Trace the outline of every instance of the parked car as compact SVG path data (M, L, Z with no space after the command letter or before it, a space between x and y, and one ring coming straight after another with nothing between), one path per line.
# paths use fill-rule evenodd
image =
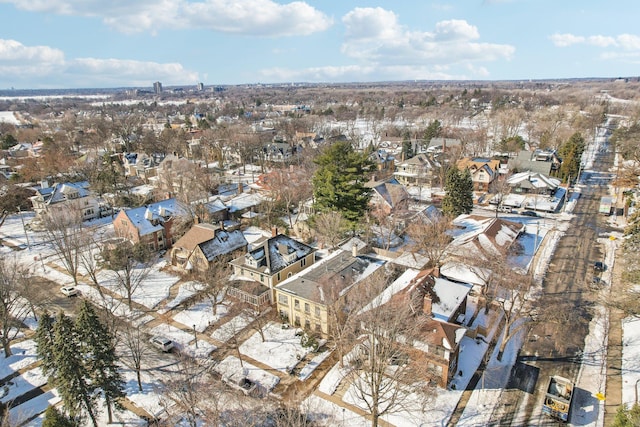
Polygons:
M512 213L513 211L512 207L510 206L501 205L496 209L500 212L508 213Z
M606 267L603 262L598 261L594 263L594 271L598 272L602 272L605 271Z
M68 297L77 296L78 294L78 290L73 286L64 286L60 288L60 290L64 295Z
M536 212L528 210L526 210L521 212L521 215L533 217L539 217L539 216Z
M150 341L154 346L158 348L164 352L168 352L172 350L174 347L174 345L173 341L165 337L159 336L153 336L150 340Z

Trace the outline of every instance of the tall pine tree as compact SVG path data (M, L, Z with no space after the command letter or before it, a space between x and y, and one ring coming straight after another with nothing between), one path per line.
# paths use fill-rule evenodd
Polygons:
M53 326L53 334L54 340L52 348L54 369L53 378L53 383L59 392L65 407L73 419L80 419L86 412L94 427L98 427L96 417L96 385L91 383L91 373L85 363L85 358L81 351L80 337L72 320L61 312Z
M81 352L84 356L92 381L92 385L102 390L104 396L107 409L109 423L112 423L112 407L122 408L119 400L125 396L124 389L124 382L118 370L115 349L116 340L114 336L99 319L91 303L84 299L76 321L76 328L80 340Z
M363 217L368 208L368 204L371 196L369 190L363 185L366 181L366 174L372 164L365 153L356 152L349 141L338 141L331 145L314 162L319 166L312 179L315 207L318 212L329 212L336 211L341 213L354 227Z
M473 183L470 172L467 168L461 171L455 167L451 167L447 172L445 187L445 195L442 202L442 210L444 214L453 218L463 214L470 214L473 208Z
M55 371L55 366L53 358L54 339L53 330L54 319L46 310L40 317L34 338L37 353L41 362L41 369L44 375L51 377Z

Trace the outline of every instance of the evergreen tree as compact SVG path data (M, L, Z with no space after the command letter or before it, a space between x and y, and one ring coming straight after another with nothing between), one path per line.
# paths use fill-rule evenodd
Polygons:
M107 409L109 423L112 423L112 405L121 410L119 400L125 396L124 389L124 382L118 370L115 349L116 338L100 320L90 302L84 299L76 321L76 329L79 335L81 350L87 363L87 367L90 373L93 386L101 389L104 396Z
M34 338L36 345L36 349L38 356L41 361L41 369L44 375L51 376L55 371L55 365L53 359L54 350L53 352L54 341L53 330L54 319L46 310L40 317Z
M75 423L64 414L57 409L57 408L53 406L49 406L45 412L45 416L42 423L42 427L75 427L78 425Z
M447 173L445 187L445 195L442 202L442 210L445 215L455 218L461 214L467 214L471 213L473 206L473 184L471 175L468 169L461 171L455 167L451 167Z
M585 147L584 139L580 133L576 132L562 145L558 151L562 159L562 163L559 170L560 177L562 180L576 178L580 167L581 160Z
M364 215L368 208L368 204L371 196L369 191L364 185L366 172L373 165L365 154L356 152L349 141L338 141L327 148L315 161L319 167L312 179L315 207L318 212L330 212L335 211L339 212L354 226Z
M88 415L94 427L98 427L96 417L96 386L91 383L91 373L85 364L85 358L81 351L80 337L72 320L61 312L53 326L54 342L52 348L54 367L53 384L59 392L65 407L73 419L81 419L84 411Z
M424 136L424 144L425 148L429 146L431 139L436 138L440 136L442 132L442 128L440 120L435 120L430 123L425 131Z

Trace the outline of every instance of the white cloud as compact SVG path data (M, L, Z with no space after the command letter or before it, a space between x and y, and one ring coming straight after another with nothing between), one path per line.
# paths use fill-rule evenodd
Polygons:
M64 55L62 51L45 46L26 46L17 41L13 40L0 39L0 65L6 65L10 63L18 63L22 65L37 64L60 64L64 62Z
M618 43L623 49L628 50L640 50L640 36L629 34L622 34L618 36L617 35L616 39Z
M269 0L206 0L194 2L183 0L43 0L3 0L12 3L18 8L29 11L102 18L108 26L125 33L133 33L147 31L154 33L164 29L206 29L227 33L268 36L293 36L306 35L325 30L332 25L332 19L305 2L298 1L282 4Z
M597 35L593 36L589 36L587 40L587 43L594 46L603 47L615 46L616 42L615 38L607 36Z
M67 60L62 51L46 46L26 46L17 41L0 39L0 73L2 80L16 86L20 86L23 82L34 88L32 81L42 82L41 87L69 87L69 82L73 82L73 87L150 86L154 80L159 80L168 85L181 84L188 82L196 82L200 80L197 73L184 69L180 63L167 63L147 62L131 60L111 59L82 58Z
M384 62L402 65L416 65L456 64L472 61L492 61L500 59L510 59L515 51L515 47L504 44L480 43L474 41L480 37L477 28L462 20L448 20L437 23L433 32L410 31L399 24L395 13L379 8L357 8L345 15L342 20L346 28L345 40L341 48L343 54L366 63L375 64Z
M568 33L562 34L557 34L557 33L550 36L550 38L553 44L558 47L567 47L576 44L583 43L585 40L585 38L581 36L576 36Z

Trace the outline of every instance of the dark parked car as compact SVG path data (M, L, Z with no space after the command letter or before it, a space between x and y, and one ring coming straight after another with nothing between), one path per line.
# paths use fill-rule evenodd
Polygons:
M539 216L536 212L527 210L528 211L525 211L521 212L521 215L533 217L539 217Z
M601 272L605 271L606 267L603 262L598 261L594 263L594 271Z

